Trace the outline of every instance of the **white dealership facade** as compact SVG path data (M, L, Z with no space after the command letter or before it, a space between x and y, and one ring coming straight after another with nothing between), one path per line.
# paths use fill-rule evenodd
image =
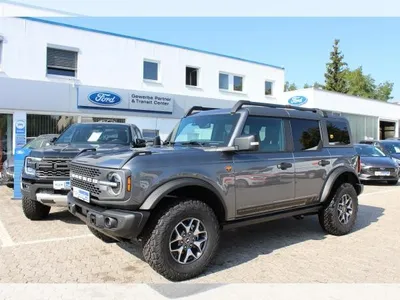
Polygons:
M283 93L284 81L284 69L280 67L163 43L46 21L39 18L11 17L2 17L0 21L0 119L3 151L9 152L22 144L22 138L18 136L17 125L23 135L22 125L25 121L25 136L36 136L40 134L59 132L72 122L81 122L96 121L111 118L121 122L134 123L148 136L159 134L163 139L167 136L177 122L190 107L197 105L212 107L231 107L234 102L240 99L245 99L276 103Z
M120 122L135 123L148 138L158 134L164 139L189 107L196 105L210 107L231 107L238 99L269 103L290 104L319 108L348 117L356 140L371 138L398 136L400 113L400 105L386 103L312 89L299 90L284 93L285 70L281 67L174 45L48 21L40 18L24 17L0 17L0 146L4 160L4 153L11 153L24 143L24 138L47 133L57 133L73 122L85 122L109 119ZM7 15L37 15L58 16L57 12L40 13L30 8L0 4L0 14Z

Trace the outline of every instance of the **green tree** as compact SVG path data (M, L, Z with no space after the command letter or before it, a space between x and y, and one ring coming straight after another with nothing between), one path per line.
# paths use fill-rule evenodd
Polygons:
M325 81L325 89L331 91L343 93L347 93L347 86L345 78L346 71L347 65L344 61L344 56L339 49L339 44L340 40L335 38L334 42L333 49L330 53L330 61L326 64Z
M290 91L298 90L297 89L297 85L296 87L295 83L289 83L287 80L285 83L284 90L285 92Z
M345 77L347 88L347 93L351 95L367 98L374 98L375 91L376 87L375 84L375 80L369 75L364 74L361 66L351 71L347 69L345 73Z
M394 84L390 82L386 81L386 82L379 84L376 89L375 94L375 99L383 101L387 101L394 98L391 95L393 88Z
M377 85L376 86L375 79L369 74L364 74L362 66L361 66L351 71L347 69L345 77L348 89L348 94L352 95L371 99L375 99L383 101L387 101L393 98L391 95L393 88L393 83L386 81Z
M303 88L305 89L313 87L312 86L306 83L306 85L305 83Z

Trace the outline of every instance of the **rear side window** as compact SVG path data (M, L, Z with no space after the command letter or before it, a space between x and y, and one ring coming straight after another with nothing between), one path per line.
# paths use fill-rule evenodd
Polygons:
M319 121L313 120L293 119L290 120L293 136L294 147L294 151L298 152L299 151L307 151L318 150L318 146L320 145L321 141L321 136L319 124Z
M346 122L340 121L327 121L327 125L329 144L332 145L349 145L350 143L350 139L348 125Z

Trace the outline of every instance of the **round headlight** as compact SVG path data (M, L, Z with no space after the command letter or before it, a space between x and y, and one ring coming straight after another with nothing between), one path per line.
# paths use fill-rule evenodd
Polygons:
M114 195L118 195L121 193L122 189L122 179L120 175L116 173L111 173L107 175L109 181L113 183L116 183L117 185L113 187L109 187L109 191Z

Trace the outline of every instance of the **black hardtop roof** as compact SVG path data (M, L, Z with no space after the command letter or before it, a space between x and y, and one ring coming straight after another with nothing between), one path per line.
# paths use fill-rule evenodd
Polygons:
M188 116L193 114L202 115L229 114L233 114L245 110L249 111L249 115L260 116L284 117L295 118L301 118L317 120L323 119L327 119L347 122L346 118L339 116L329 115L325 112L319 109L313 108L306 108L280 105L268 103L251 102L245 100L241 100L236 103L232 108L215 108L195 106L188 110L185 116Z

